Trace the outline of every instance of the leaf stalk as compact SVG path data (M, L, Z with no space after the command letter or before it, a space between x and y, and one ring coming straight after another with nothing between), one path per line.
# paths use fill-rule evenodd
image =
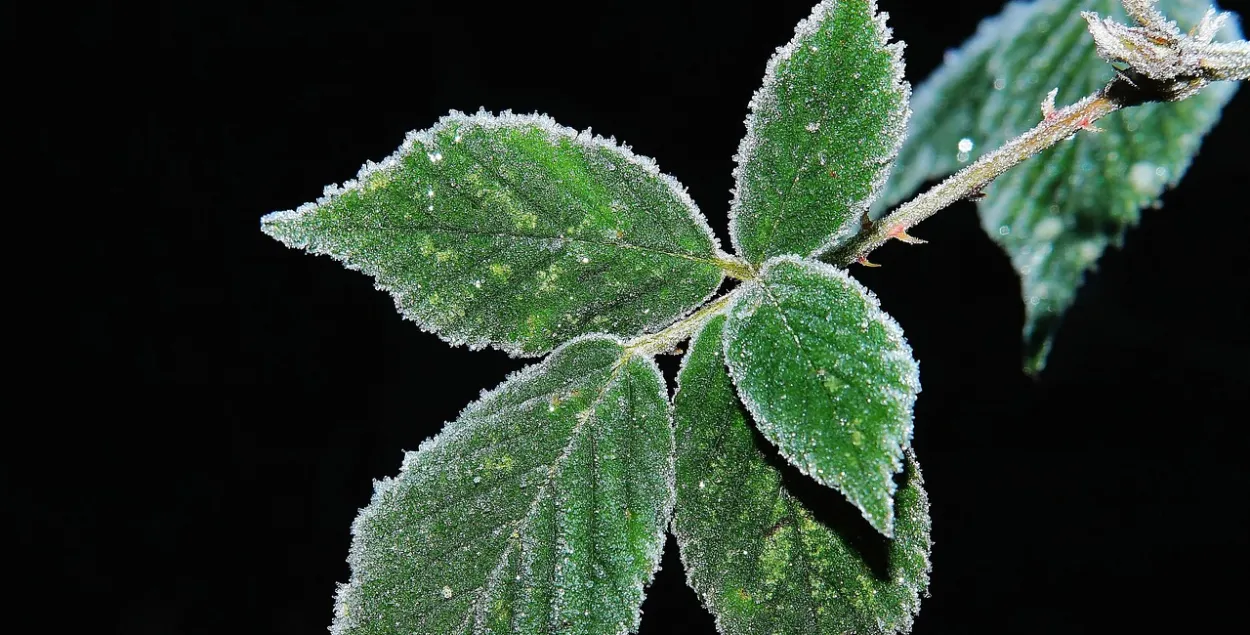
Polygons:
M625 345L627 352L645 356L653 356L674 351L678 344L692 337L711 319L727 310L740 291L748 285L743 285L719 297L683 319L656 333L639 336Z

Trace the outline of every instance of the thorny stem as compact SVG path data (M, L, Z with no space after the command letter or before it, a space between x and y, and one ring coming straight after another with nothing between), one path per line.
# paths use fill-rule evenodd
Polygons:
M1054 110L1054 90L1042 105L1043 120L1033 129L980 159L874 223L865 216L862 231L844 244L820 256L823 261L845 266L855 263L870 265L866 255L893 238L909 242L924 242L907 235L906 230L962 198L980 198L983 188L1010 168L1084 130L1097 132L1092 123L1116 110L1154 101L1179 101L1195 94L1214 81L1236 81L1250 78L1250 42L1212 42L1229 16L1211 9L1187 35L1153 7L1158 0L1123 0L1124 7L1136 26L1123 25L1088 12L1081 13L1089 24L1100 57L1123 66L1117 77L1099 91L1061 110Z
M866 221L864 229L848 243L821 256L821 260L838 265L846 266L854 263L867 264L867 255L890 240L917 241L906 233L908 229L963 198L979 199L983 188L1014 166L1084 130L1094 131L1093 122L1119 109L1145 102L1139 87L1134 87L1125 77L1117 77L1099 91L1061 110L1043 105L1044 118L1037 126L993 152L986 155L877 221Z

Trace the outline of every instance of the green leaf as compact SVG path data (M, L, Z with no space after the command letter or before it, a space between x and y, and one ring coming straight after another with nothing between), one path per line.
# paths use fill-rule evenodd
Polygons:
M373 500L354 523L350 583L340 586L334 633L367 634L527 633L622 634L637 627L644 586L657 570L673 500L673 437L665 381L652 360L628 354L617 339L594 334L568 343L541 363L522 370L469 407L440 434L406 456L400 476L377 484Z
M725 328L725 357L739 393L766 438L778 446L783 456L816 481L839 489L876 529L888 536L893 532L893 475L902 469L903 450L910 445L913 406L919 387L917 366L896 322L880 310L876 297L844 271L819 263L788 256L768 261L760 275L730 309Z
M821 493L802 491L808 480L782 472L766 443L752 428L725 368L721 344L722 316L710 322L692 344L679 375L673 410L677 428L677 500L672 523L690 584L716 618L719 631L727 635L838 633L891 633L908 631L928 582L930 541L928 503L918 466L908 453L901 486L896 495L895 539L888 541L875 533L856 515L847 516L805 506L799 494Z
M376 278L378 288L391 292L401 314L450 342L476 348L491 345L517 355L539 355L578 335L606 332L627 337L661 329L706 300L723 279L720 264L726 259L705 221L680 184L659 172L654 162L608 140L560 126L546 116L480 113L470 116L454 112L428 130L410 134L397 153L380 164L367 163L354 182L328 188L324 197L295 211L270 214L261 221L264 231L290 246L329 255Z
M1072 304L1085 271L1091 269L1108 244L1120 244L1127 228L1137 223L1142 208L1155 205L1164 190L1178 183L1206 135L1237 88L1236 83L1215 83L1193 97L1177 103L1153 103L1114 113L1097 123L1104 133L1083 133L1043 153L1004 175L988 188L979 209L985 231L1007 251L1020 277L1026 305L1024 348L1027 370L1040 371L1063 312ZM1058 86L1058 103L1069 103L1097 90L1113 77L1114 69L1098 57L1079 10L1088 10L1125 19L1120 0L1041 0L1033 4L1010 3L1001 15L983 22L974 37L916 90L908 140L878 211L910 194L926 180L948 174L1036 125L1042 115L1038 106L1048 91ZM1186 28L1199 21L1210 0L1162 0L1158 7ZM1240 38L1240 31L1232 20L1218 37L1226 39Z
M736 251L754 264L780 254L811 254L855 229L887 176L905 130L910 87L903 80L902 43L889 44L890 32L872 0L825 0L814 8L810 17L797 24L795 38L769 60L763 84L751 100L746 133L736 157L734 198L731 205L731 234Z

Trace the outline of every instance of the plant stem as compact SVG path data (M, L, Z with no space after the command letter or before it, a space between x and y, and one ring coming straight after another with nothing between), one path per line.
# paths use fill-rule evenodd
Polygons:
M743 285L705 305L697 311L659 332L640 336L626 344L626 349L631 352L646 356L653 356L671 351L681 342L693 336L710 320L727 309Z
M715 260L715 264L730 277L740 281L752 280L756 274L755 270L749 263L742 259L727 253L720 252Z
M907 242L924 242L907 235L906 230L963 198L979 198L984 187L1013 167L1082 131L1097 132L1094 122L1118 110L1153 101L1174 101L1178 81L1156 81L1129 71L1123 72L1098 91L1071 105L1057 110L1053 108L1054 91L1042 105L1043 119L1037 126L976 161L876 222L865 220L863 230L843 245L818 256L820 260L837 265L868 264L867 255L893 238ZM743 286L711 302L692 314L657 333L640 336L626 344L626 349L633 353L651 356L671 351L681 342L691 337L710 319L726 310ZM723 253L716 263L732 277L749 282L757 275L751 264Z
M866 255L892 239L908 242L921 242L907 235L906 230L944 208L964 198L979 198L984 187L1014 166L1084 130L1097 131L1092 125L1097 120L1117 110L1152 100L1149 92L1119 75L1099 91L1063 109L1053 110L1053 92L1042 106L1044 118L1037 126L991 153L984 156L876 222L866 221L864 229L847 243L819 256L825 262L845 266L855 263L866 264Z

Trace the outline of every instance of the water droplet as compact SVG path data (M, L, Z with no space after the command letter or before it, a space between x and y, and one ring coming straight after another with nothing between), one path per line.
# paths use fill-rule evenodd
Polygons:
M478 485L481 481L481 477L476 475L473 479L473 483Z
M1047 217L1036 223L1033 234L1036 239L1046 241L1050 241L1058 237L1063 230L1063 223L1059 218L1053 217Z
M1159 170L1163 168L1158 168L1153 164L1145 161L1136 163L1130 168L1129 175L1129 179L1133 187L1140 192L1148 194L1153 193L1158 182Z
M957 147L958 151L956 157L960 163L966 163L970 158L970 153L974 146L972 139L964 138L958 142Z
M587 257L584 256L580 258L580 262L583 264L588 264L591 260Z
M1003 90L1006 86L1006 80L1000 77L995 79L993 84L994 90Z
M805 125L805 129L809 132L813 133L817 132L820 128L821 123L817 122L811 122Z
M1004 225L998 228L999 235L1005 236L1010 234L1010 226Z
M453 597L453 593L452 589L448 586L444 586L441 591L441 594L444 599L450 599Z
M441 153L436 151L437 152L429 153L427 155L430 161L436 163L442 160L442 156Z
M705 487L705 482L702 480L700 480L698 484L698 486L700 489L704 489Z
M1099 244L1094 241L1085 241L1079 245L1079 255L1080 259L1086 262L1096 261L1100 254L1101 248Z

